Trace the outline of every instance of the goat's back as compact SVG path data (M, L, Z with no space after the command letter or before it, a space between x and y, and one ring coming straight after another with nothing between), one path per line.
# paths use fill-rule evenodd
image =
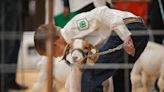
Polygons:
M164 62L164 55L163 57L164 53L164 46L161 45L156 43L152 42L149 41L145 49L141 55L138 60L138 62L140 62L142 66L144 71L151 75L159 75L161 67L162 67L162 63L164 63L163 60Z

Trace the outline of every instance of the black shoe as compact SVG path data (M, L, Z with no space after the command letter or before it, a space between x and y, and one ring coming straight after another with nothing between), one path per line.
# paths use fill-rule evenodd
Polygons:
M21 85L16 83L13 84L15 85L10 86L9 89L12 90L25 90L29 88L26 86Z

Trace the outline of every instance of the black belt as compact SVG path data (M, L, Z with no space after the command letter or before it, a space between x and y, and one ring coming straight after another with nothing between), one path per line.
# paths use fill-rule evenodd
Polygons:
M143 21L141 17L131 17L123 19L124 23L127 24L139 22L139 23L143 23Z

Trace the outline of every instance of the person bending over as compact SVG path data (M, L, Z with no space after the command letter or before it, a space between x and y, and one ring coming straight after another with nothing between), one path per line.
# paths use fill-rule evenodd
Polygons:
M123 55L125 51L129 55L131 62L135 62L139 57L145 48L147 44L148 40L148 37L134 37L132 33L129 31L134 30L142 29L146 30L146 28L141 18L129 12L122 11L114 9L111 9L105 6L101 7L99 7L92 10L88 12L81 13L77 15L68 22L63 29L60 29L56 28L57 30L52 32L53 40L53 47L55 51L53 52L54 57L62 56L65 46L70 43L75 39L83 39L87 41L94 46L98 48L100 52L103 51L114 48L123 43L125 44L124 48L121 50L108 54L100 56L96 62L97 63L121 63L123 60ZM117 69L85 69L83 72L82 76L81 87L81 92L103 92L103 88L102 83L104 81L110 77L113 76ZM35 45L36 49L40 55L46 55L46 36L48 28L49 27L45 24L43 25L42 25L36 30L34 38ZM115 37L111 36L112 32L114 32L118 35Z

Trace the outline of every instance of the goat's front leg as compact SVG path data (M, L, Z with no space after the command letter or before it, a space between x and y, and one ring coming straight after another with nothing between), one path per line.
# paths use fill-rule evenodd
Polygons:
M67 90L67 92L81 92L81 79L82 73L79 67L77 66L72 66L72 70L71 73L70 73L68 78L67 78L65 86Z
M141 71L142 73L142 66L139 60L137 61L135 62L137 63L135 63L133 68L131 72L131 80L132 88L132 92L145 92L143 88L142 75Z
M152 91L154 88L155 82L157 78L153 76L148 75L147 73L143 72L143 80L142 78L143 82L143 86L146 91L147 92L152 92Z
M113 78L111 76L110 78L106 80L102 83L103 87L103 92L114 92L113 82Z
M162 66L161 73L161 74L158 81L158 86L160 90L160 92L164 92L164 67L163 68ZM164 65L164 64L163 62L163 67Z
M33 92L41 92L41 88L42 89L44 85L44 81L46 80L47 76L46 72L47 74L47 62L46 61L42 61L40 67L40 69L37 81L33 86Z

